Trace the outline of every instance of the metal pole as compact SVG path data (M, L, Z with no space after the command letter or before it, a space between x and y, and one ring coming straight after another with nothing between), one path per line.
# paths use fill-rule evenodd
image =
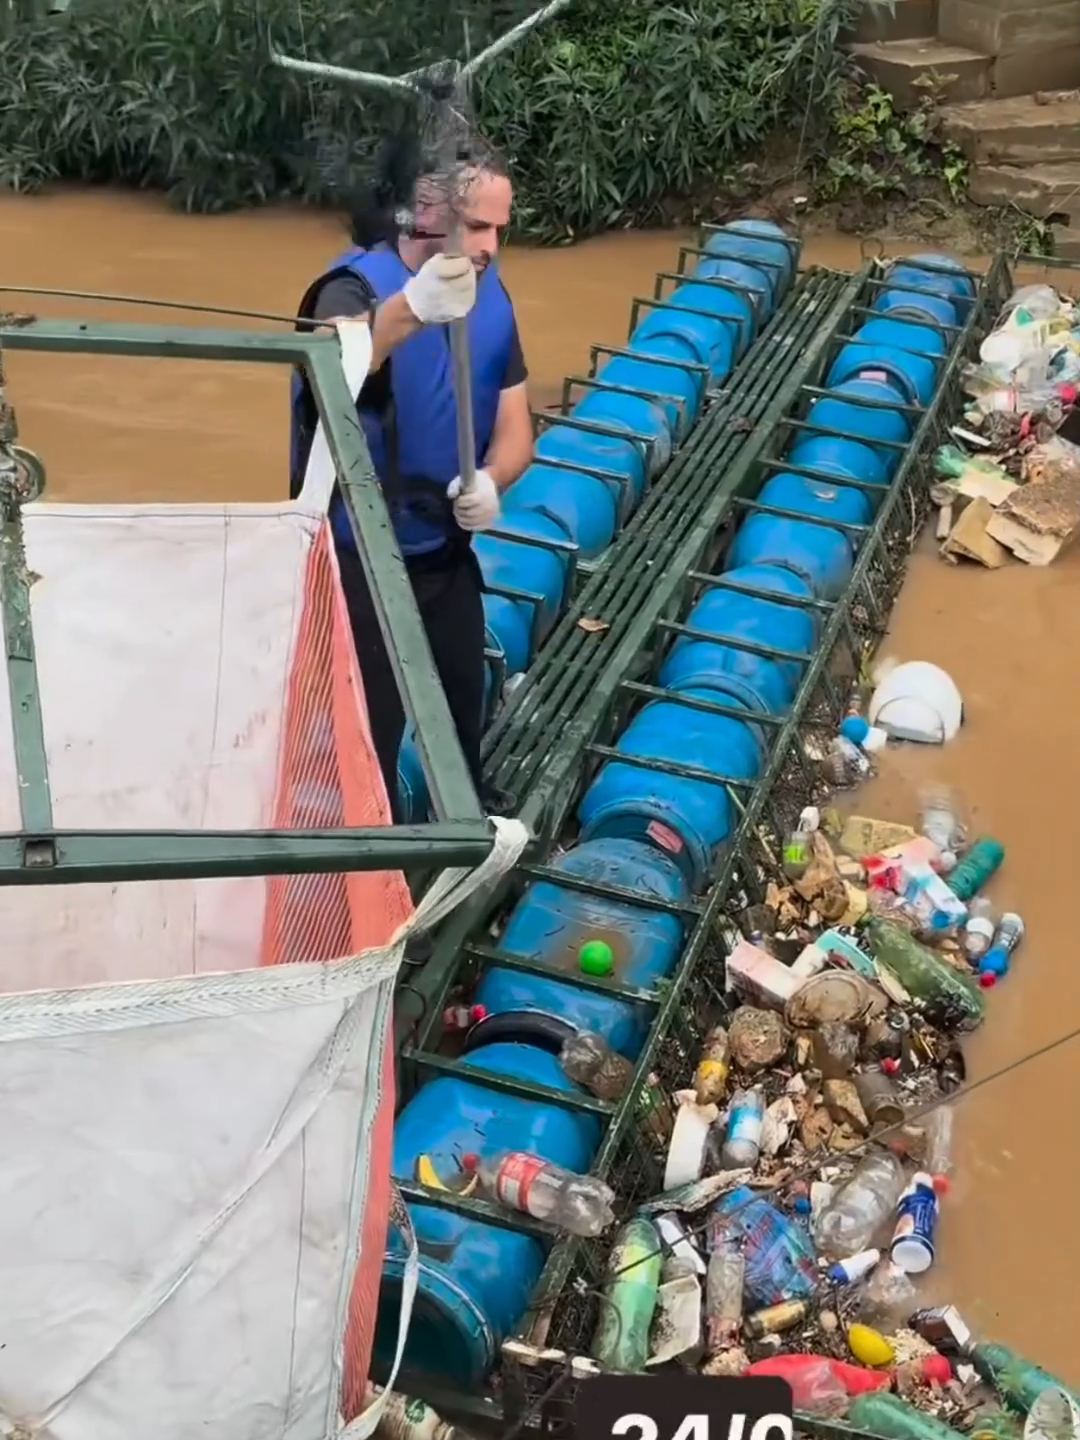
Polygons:
M464 110L469 84L479 69L502 54L530 32L568 6L571 0L552 0L505 33L463 66L456 62L441 62L394 78L285 56L271 47L271 61L279 67L314 78L351 84L383 93L421 97L437 85L437 113L441 122L449 121L456 105ZM476 460L469 345L466 320L449 324L452 373L457 415L458 461L462 490L467 492L475 485ZM447 241L449 254L463 254L461 218L455 211L456 195L451 200L452 223ZM454 175L456 156L450 157L450 176Z

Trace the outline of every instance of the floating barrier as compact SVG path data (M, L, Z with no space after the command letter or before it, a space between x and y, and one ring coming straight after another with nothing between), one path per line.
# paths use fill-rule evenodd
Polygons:
M423 1084L399 1116L412 1147L395 1155L395 1172L406 1188L421 1244L420 1323L415 1322L406 1364L418 1387L441 1400L480 1384L503 1350L517 1368L534 1365L550 1324L549 1307L509 1341L509 1296L525 1307L550 1240L524 1217L469 1211L469 1201L456 1201L452 1216L470 1242L440 1249L446 1233L438 1196L420 1195L406 1166L420 1154L440 1157L452 1170L464 1114L487 1151L516 1147L565 1165L541 1122L551 1107L591 1119L603 1106L566 1081L556 1062L563 1026L596 1031L643 1073L655 1062L657 1037L677 1022L680 978L705 944L699 905L744 866L745 837L760 823L767 783L822 672L858 590L862 611L878 611L866 577L895 501L895 490L958 362L958 343L974 326L975 281L950 263L927 256L867 285L818 346L823 389L799 380L794 403L770 422L767 459L757 450L758 484L730 481L723 504L742 519L726 546L707 568L697 559L720 531L720 502L709 499L708 526L690 527L677 553L683 568L649 595L648 652L657 640L654 683L627 678L629 637L621 642L615 686L630 710L609 746L585 742L598 764L576 802L577 841L551 862L532 871L495 944L465 941L464 958L480 969L473 996L487 1014L467 1038L468 1055L456 1068L426 1047L438 1026L432 1021L406 1055L417 1073L455 1071ZM400 1261L391 1261L385 1273L380 1337L391 1335L400 1288ZM581 947L599 937L612 949L612 975L598 979L582 969ZM610 1165L626 1134L626 1108L590 1160L602 1170ZM484 1116L509 1103L514 1098L515 1137L496 1139ZM931 307L897 318L883 301L896 293ZM679 582L696 593L681 622L669 620ZM541 719L521 702L523 743ZM566 1256L543 1284L567 1285ZM500 1276L498 1304L488 1296L492 1267ZM483 1265L477 1260L480 1231L489 1232ZM646 540L626 542L628 566ZM509 1231L521 1245L512 1252L498 1236ZM444 1303L448 1284L459 1294L456 1308Z

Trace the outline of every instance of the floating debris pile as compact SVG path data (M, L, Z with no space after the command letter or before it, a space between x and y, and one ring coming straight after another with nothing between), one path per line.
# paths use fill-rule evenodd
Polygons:
M1069 436L1078 416L1076 404L1080 382L1080 306L1046 284L1016 290L981 348L979 362L966 368L962 386L970 399L963 423L952 430L956 443L941 447L934 462L938 479L932 495L939 508L938 533L944 557L954 564L965 558L996 569L1012 558L1037 566L1049 565L1080 530L1080 449Z

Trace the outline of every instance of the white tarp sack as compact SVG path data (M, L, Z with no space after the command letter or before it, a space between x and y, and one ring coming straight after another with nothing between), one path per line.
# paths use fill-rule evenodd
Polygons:
M49 1440L318 1440L372 1433L378 1407L360 1414L389 1214L408 1224L389 1182L394 1070L388 1037L393 981L406 934L433 921L514 862L526 838L518 822L495 821L495 850L476 872L443 875L415 915L399 873L3 888L0 909L0 1434ZM372 746L326 516L335 474L320 426L300 499L280 506L27 506L25 529L54 815L57 828L239 829L388 823L389 809ZM7 687L0 683L0 830L20 826ZM367 326L341 325L343 368L355 396L371 361Z

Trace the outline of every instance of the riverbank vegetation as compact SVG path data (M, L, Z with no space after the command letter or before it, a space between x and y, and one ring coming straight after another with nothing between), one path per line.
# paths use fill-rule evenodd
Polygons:
M851 190L902 192L912 178L940 174L948 159L882 114L880 101L855 83L841 42L860 0L637 0L621 7L608 0L577 0L563 17L507 55L483 79L475 96L479 122L513 164L518 196L516 224L522 238L556 243L614 227L672 222L711 212L718 194L733 193L740 202L755 186L787 180L790 195L836 198ZM164 190L179 207L207 212L289 198L339 204L363 184L380 134L410 122L391 102L285 72L270 62L270 45L305 58L391 74L462 48L465 25L473 52L532 8L534 0L459 0L442 8L384 0L196 0L74 0L66 14L21 22L0 39L0 185L23 191L61 178ZM778 173L764 175L761 158L778 155Z

